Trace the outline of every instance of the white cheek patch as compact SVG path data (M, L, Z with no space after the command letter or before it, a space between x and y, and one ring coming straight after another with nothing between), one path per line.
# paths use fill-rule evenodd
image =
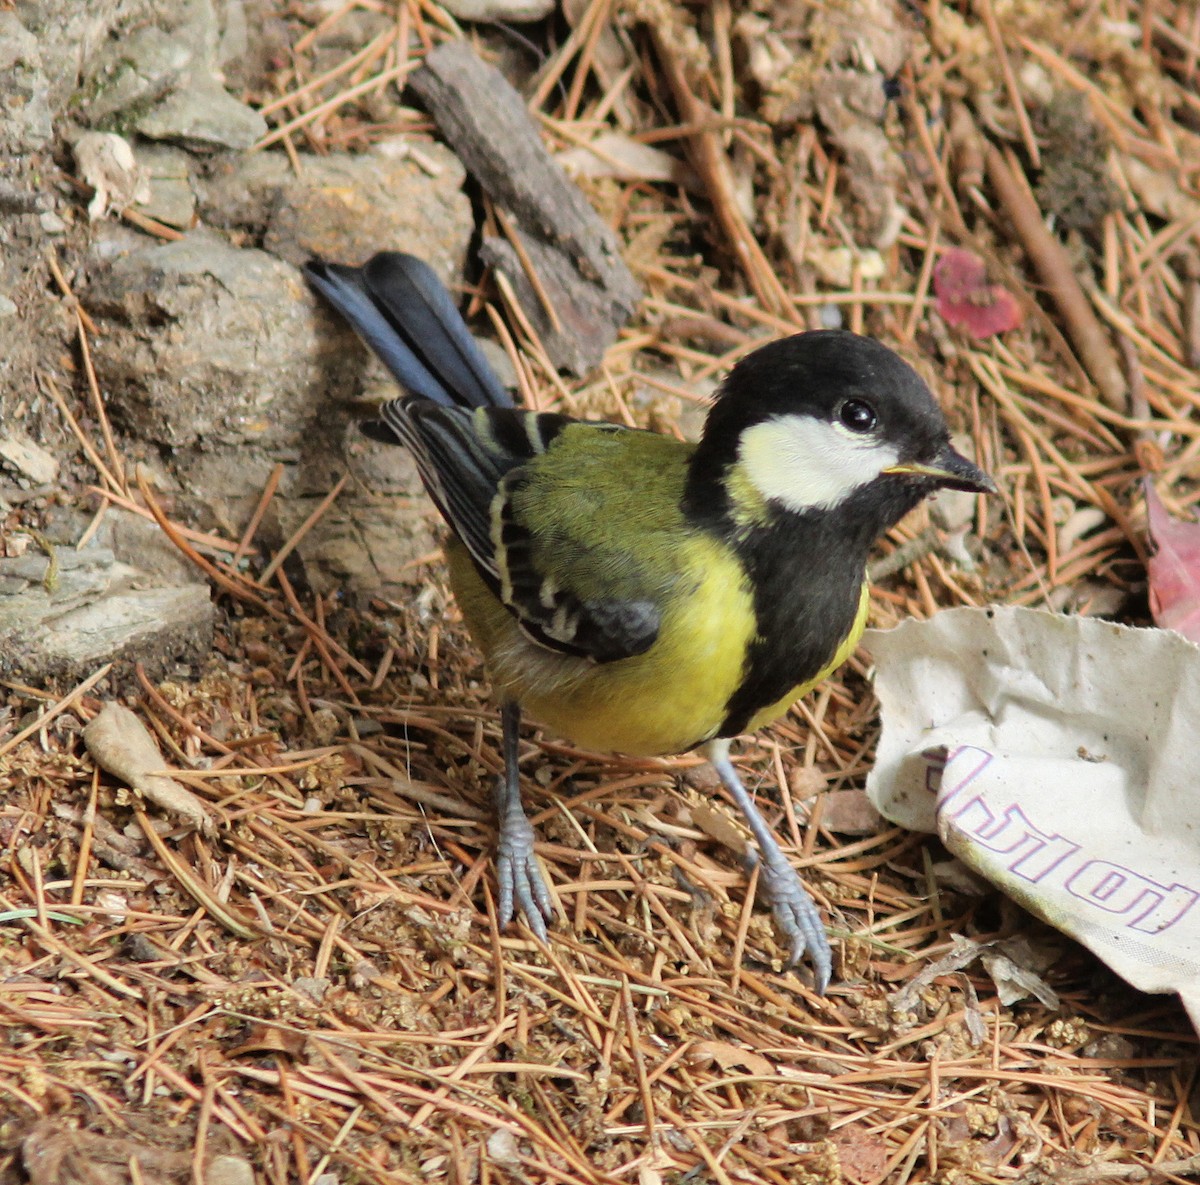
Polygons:
M872 434L854 434L843 426L805 415L787 415L761 422L744 431L739 441L739 459L747 479L765 499L778 501L794 512L833 508L855 491L874 480L884 470L900 461L895 446L881 442Z

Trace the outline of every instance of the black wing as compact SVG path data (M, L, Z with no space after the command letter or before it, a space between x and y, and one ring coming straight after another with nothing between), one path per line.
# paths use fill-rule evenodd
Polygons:
M443 517L464 543L480 575L530 638L550 649L606 662L644 652L657 637L660 616L654 603L633 599L583 600L537 571L529 534L510 512L509 495L526 477L525 466L546 450L566 425L578 423L565 416L517 410L491 370L441 282L426 263L410 255L386 251L358 269L314 260L304 267L309 283L334 305L407 390L408 395L385 404L369 434L405 444L413 454L425 486ZM627 432L617 425L596 424L595 431Z

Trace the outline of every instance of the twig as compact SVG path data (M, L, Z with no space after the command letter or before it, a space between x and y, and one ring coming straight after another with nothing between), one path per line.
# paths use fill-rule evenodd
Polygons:
M263 571L258 580L259 585L265 587L287 557L324 515L344 488L348 479L348 474L343 474L335 485L284 544Z
M988 144L985 153L988 176L1023 245L1062 316L1069 335L1079 353L1082 362L1108 406L1123 413L1127 406L1127 386L1115 353L1075 275L1065 250L1048 230L1028 189L1017 180L1014 163L995 145Z
M149 818L143 810L135 809L134 816L150 844L167 869L189 896L218 922L232 933L244 939L253 939L259 936L257 931L244 923L215 896L192 872L184 862L175 855L158 834Z
M244 532L228 562L229 568L236 568L242 558L248 550L275 494L284 471L283 463L276 463L265 484L257 505L246 527Z
M53 719L74 705L112 670L113 663L107 663L78 685L69 693L41 714L30 724L0 745L0 758L12 751L21 743L41 730Z
M249 151L254 152L260 151L314 122L330 112L371 91L381 89L389 82L402 80L420 64L417 60L406 59L396 66L368 79L337 94L270 132L253 145Z
M772 313L802 327L803 323L739 208L728 159L716 134L706 129L688 136L694 166L704 182L717 219L738 264L759 301ZM649 31L684 125L708 126L720 115L695 95L689 83L681 60L663 29L651 23Z
M286 615L252 590L246 582L235 573L231 575L220 569L199 554L185 539L176 525L169 520L151 493L143 473L139 469L136 479L144 501L155 520L171 542L215 583L236 598L250 603L279 620L286 620Z
M103 481L107 483L113 492L121 492L125 487L105 464L82 429L50 373L42 372L38 375L40 387L47 392L66 420L73 434Z

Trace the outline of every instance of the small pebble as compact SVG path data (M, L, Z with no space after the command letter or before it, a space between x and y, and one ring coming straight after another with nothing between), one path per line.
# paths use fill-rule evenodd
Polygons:
M844 325L844 319L841 309L838 305L830 303L819 306L818 316L823 329L841 329Z

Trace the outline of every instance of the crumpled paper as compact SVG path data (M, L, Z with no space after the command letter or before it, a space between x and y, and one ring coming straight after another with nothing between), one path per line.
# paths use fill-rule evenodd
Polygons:
M867 792L882 814L906 828L936 832L953 853L1032 912L1084 944L1129 983L1147 993L1177 992L1200 1030L1200 647L1171 631L1129 628L1098 620L1010 607L951 610L883 632L870 630L864 642L874 658L883 732Z

